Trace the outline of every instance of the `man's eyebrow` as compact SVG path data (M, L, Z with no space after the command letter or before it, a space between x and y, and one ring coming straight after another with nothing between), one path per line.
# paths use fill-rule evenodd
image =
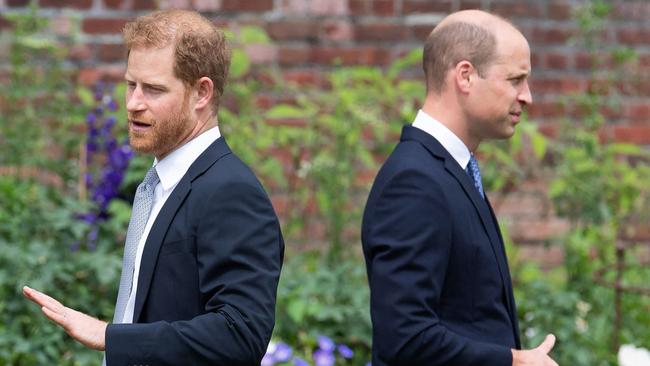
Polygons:
M508 77L510 79L514 79L518 78L529 77L531 73L530 71L522 71L520 72L515 72L508 74L507 78Z

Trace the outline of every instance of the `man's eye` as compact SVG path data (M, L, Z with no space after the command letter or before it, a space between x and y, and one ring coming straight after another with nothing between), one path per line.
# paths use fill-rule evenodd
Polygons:
M517 85L521 84L521 82L525 79L522 77L518 77L516 78L510 79L510 80L513 85Z

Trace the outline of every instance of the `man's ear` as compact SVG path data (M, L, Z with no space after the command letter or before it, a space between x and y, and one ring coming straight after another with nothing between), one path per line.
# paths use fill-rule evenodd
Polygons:
M476 70L470 62L465 60L459 62L456 66L454 70L454 80L458 89L464 93L468 93L476 77Z
M195 83L196 98L195 109L199 110L207 107L205 106L211 106L214 91L213 87L213 83L211 79L207 77L202 77Z

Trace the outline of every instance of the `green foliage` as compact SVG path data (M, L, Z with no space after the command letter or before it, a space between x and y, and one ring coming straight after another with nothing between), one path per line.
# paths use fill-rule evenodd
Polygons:
M69 100L73 90L70 72L61 66L66 56L65 49L61 43L67 40L56 40L46 35L46 21L36 15L36 8L32 7L31 14L12 14L5 16L15 27L1 42L8 42L9 46L10 78L9 82L0 86L0 165L9 166L34 166L48 169L67 178L73 176L75 172L74 160L67 159L75 153L78 146L79 135L68 133L79 125L81 109ZM51 159L49 154L58 154L61 159Z
M319 335L326 335L333 338L338 343L345 343L355 350L355 356L352 364L365 364L370 358L371 323L369 313L369 292L364 264L356 258L345 259L333 266L316 253L305 253L291 257L285 262L278 292L277 314L274 337L295 346L295 351L304 355L310 355L315 346L315 341Z
M591 79L599 81L583 93L566 96L563 101L571 116L563 122L560 136L549 148L552 173L549 194L559 215L571 222L571 230L562 238L565 257L563 267L544 274L524 266L514 270L520 278L518 294L521 327L524 332L524 343L535 347L549 331L555 333L559 341L552 355L559 364L582 365L614 365L618 342L646 346L650 343L649 318L650 298L623 292L618 308L614 289L594 283L599 276L609 283L615 283L616 250L631 245L629 238L634 236L639 224L650 218L650 170L647 164L650 159L650 153L638 146L603 140L599 133L606 121L604 111L608 108L617 109L617 90L613 87L616 80L630 78L627 65L635 60L635 54L626 48L614 47L604 52L601 37L607 24L610 7L605 1L594 0L585 3L575 14L581 32L574 41L591 53L594 67ZM629 248L623 262L626 268L620 273L622 284L643 287L650 283L650 270L635 258L636 250ZM616 312L621 315L620 330L616 326ZM614 60L614 67L603 67Z
M38 307L23 297L22 288L25 284L46 292L70 306L103 319L111 319L121 264L118 241L122 240L125 224L122 217L101 226L96 250L90 251L83 244L88 233L88 225L77 217L92 208L89 202L80 199L76 189L79 170L79 147L83 138L83 115L92 103L92 97L71 82L71 73L63 67L66 40L54 39L46 35L46 22L38 17L34 7L31 13L7 16L15 25L4 41L9 41L10 81L0 86L0 166L29 174L0 175L0 364L20 366L43 365L98 365L101 361L101 353L87 349L71 339L64 331L47 320ZM124 211L117 203L110 208L116 214Z
M101 360L101 354L86 349L74 341L45 318L38 307L24 298L21 289L25 285L42 290L61 300L69 306L105 319L109 318L112 311L117 278L121 262L114 252L114 247L101 243L96 251L88 251L82 248L76 251L71 250L83 239L87 229L84 223L74 218L81 208L78 201L63 197L58 190L46 187L33 181L0 175L0 269L0 352L0 364L19 365L97 365Z

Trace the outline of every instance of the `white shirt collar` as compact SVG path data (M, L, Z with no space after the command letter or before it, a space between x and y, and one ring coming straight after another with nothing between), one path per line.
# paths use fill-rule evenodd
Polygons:
M420 109L412 125L415 127L420 129L434 137L449 153L460 166L464 169L466 168L471 156L471 154L469 150L462 140L444 125Z
M195 160L215 141L221 136L218 126L213 127L181 146L160 161L154 159L154 165L158 174L162 188L166 191L175 186L181 179Z

